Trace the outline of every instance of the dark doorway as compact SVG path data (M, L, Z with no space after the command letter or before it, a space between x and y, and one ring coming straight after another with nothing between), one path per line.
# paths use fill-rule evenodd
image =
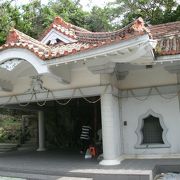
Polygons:
M100 128L101 130L101 118L100 101L96 103L90 103L81 98L78 98L71 100L69 104L64 106L63 105L59 105L57 102L53 101L48 102L45 109L45 113L46 135L46 141L48 149L69 148L74 149L78 149L80 145L80 140L81 126L85 124L88 120L90 123L91 128L92 126L92 133L93 143L97 143L95 142L98 141L98 137L97 133ZM100 97L91 97L90 100L93 101L99 98Z
M31 103L27 106L23 107L18 105L9 105L6 107L15 111L19 112L23 111L22 115L37 116L37 111L43 111L45 114L45 131L46 139L45 137L46 145L46 149L57 149L68 148L72 150L75 149L79 149L80 145L80 140L81 126L85 124L88 120L92 129L92 134L93 144L96 144L99 140L98 130L102 129L101 128L101 116L100 101L93 103L88 102L82 98L74 98L66 105L61 105L54 101L47 101L44 106L38 106L36 102L35 103ZM88 100L95 101L100 98L98 97L88 97ZM58 100L61 102L65 102L68 100ZM31 127L27 127L28 130ZM38 127L37 130L38 133ZM38 123L38 119L37 120ZM38 134L37 137L38 138Z

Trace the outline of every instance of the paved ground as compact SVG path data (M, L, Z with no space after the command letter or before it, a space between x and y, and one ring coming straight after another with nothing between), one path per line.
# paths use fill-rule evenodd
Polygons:
M121 165L115 166L99 166L97 159L84 159L84 157L77 152L51 151L45 152L12 152L4 153L0 154L0 175L2 176L19 177L27 179L47 180L94 180L111 180L149 180L149 175L157 164L160 165L180 165L180 159L176 159L160 160L156 159L146 160L138 160L132 159L123 161Z

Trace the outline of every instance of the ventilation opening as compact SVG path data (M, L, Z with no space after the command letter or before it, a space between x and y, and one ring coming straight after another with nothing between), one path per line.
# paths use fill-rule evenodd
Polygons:
M46 45L52 45L63 42L64 41L62 41L58 38L54 39L52 39L47 42Z
M154 67L151 65L146 65L146 69L150 69Z
M143 137L141 145L146 144L164 144L162 137L163 129L161 126L159 119L160 118L155 117L151 115L149 115L149 116L143 119L144 124L141 131L142 131L142 135Z

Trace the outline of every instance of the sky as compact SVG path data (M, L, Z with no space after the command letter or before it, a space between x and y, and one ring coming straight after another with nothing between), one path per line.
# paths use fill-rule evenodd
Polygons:
M82 5L84 10L92 9L90 8L93 7L95 5L102 7L105 6L106 3L114 1L115 0L89 0L89 3L88 0L81 0L80 2Z

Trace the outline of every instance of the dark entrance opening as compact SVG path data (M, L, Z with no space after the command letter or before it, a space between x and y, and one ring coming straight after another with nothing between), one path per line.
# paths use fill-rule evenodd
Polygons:
M88 121L92 129L92 136L93 144L96 144L99 138L97 134L98 130L101 129L101 117L100 102L94 103L89 103L84 100L85 99L79 98L75 98L77 99L72 99L68 105L63 106L58 104L57 102L53 101L48 102L45 112L46 136L46 140L47 146L49 149L68 148L75 149L79 149L80 144L80 140L81 126L82 126ZM93 101L99 98L100 97L91 97L90 100Z
M43 111L45 116L45 140L46 148L52 150L62 149L79 150L80 148L80 140L81 126L85 124L86 121L89 121L92 129L92 139L93 145L99 144L102 145L99 139L98 130L101 130L101 116L100 101L93 103L88 102L82 98L74 98L66 105L61 105L54 101L47 101L44 106L40 106L35 102L31 103L27 106L9 105L5 108L21 112L20 114L22 118L22 127L24 122L22 117L28 117L24 118L26 127L24 131L21 133L23 137L21 137L20 146L24 146L22 145L30 141L26 138L27 134L26 131L28 132L28 136L35 132L37 133L36 137L37 141L34 141L38 147L38 120L37 111ZM92 101L96 101L100 97L88 97L88 100ZM58 100L62 103L68 100ZM36 125L29 125L36 123ZM32 119L34 123L31 123ZM36 127L36 130L33 128ZM32 116L33 118L29 118ZM38 103L41 104L41 102ZM33 130L33 132L30 131Z

